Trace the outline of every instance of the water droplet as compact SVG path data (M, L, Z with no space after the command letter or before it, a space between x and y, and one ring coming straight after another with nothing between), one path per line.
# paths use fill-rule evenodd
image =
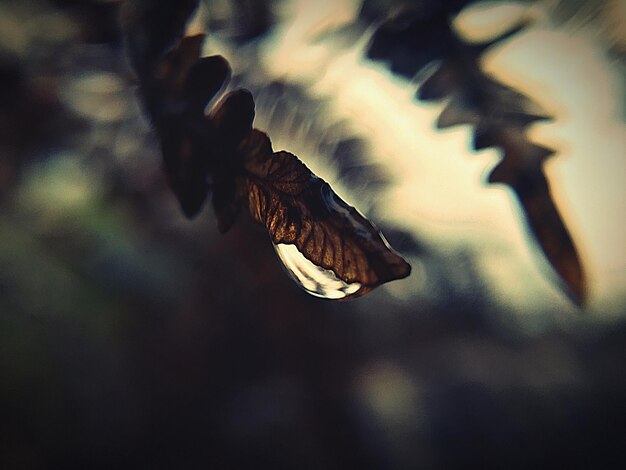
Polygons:
M313 296L330 299L340 299L356 294L361 288L361 283L356 283L348 284L337 277L333 271L325 269L316 265L304 257L294 244L279 244L274 247L285 268L292 279L302 288Z

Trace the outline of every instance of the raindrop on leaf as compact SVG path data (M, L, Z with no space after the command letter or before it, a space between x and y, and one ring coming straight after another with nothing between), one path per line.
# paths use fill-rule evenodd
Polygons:
M325 269L316 265L310 261L299 251L295 245L289 244L279 244L274 247L285 269L291 278L303 289L310 294L317 297L329 299L344 299L351 296L358 296L365 292L358 293L363 290L361 284L357 282L353 283L347 283L338 278L333 271Z

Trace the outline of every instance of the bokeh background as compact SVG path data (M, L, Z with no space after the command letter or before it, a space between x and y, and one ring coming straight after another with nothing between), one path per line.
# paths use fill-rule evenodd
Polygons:
M404 2L205 1L191 28L208 28L207 53L223 53L234 66L233 86L249 87L257 102L256 126L269 132L276 146L296 153L346 200L373 219L389 240L413 264L413 275L351 302L333 302L308 296L285 274L264 230L243 214L231 232L220 236L209 208L191 222L182 216L162 174L157 138L142 113L121 34L118 0L3 0L0 13L0 468L250 468L531 468L546 467L623 468L626 433L626 199L624 195L624 2L461 2L455 24L468 38L517 15L532 15L537 25L522 40L503 46L485 66L555 112L555 122L533 130L533 137L559 147L549 177L590 276L590 299L583 309L571 303L525 227L515 200L506 188L487 186L480 176L498 160L497 150L471 152L468 126L442 132L432 125L443 106L415 101L415 81L397 76L382 62L371 62L364 53L379 20ZM425 11L447 2L416 2Z

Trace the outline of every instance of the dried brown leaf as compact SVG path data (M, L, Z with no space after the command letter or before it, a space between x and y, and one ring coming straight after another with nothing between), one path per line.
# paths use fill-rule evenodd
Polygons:
M381 233L363 216L337 196L326 182L312 173L295 155L283 151L274 153L267 135L254 129L239 149L245 157L246 185L249 211L254 220L266 227L274 244L294 244L305 257L316 265L332 271L340 279L349 284L358 283L362 286L356 295L361 295L386 282L407 277L410 273L410 265L388 245Z

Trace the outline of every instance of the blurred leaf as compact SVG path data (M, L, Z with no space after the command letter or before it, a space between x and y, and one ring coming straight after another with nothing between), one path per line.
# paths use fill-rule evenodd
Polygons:
M207 149L215 146L217 130L212 126L212 121L205 118L204 109L208 103L230 78L230 66L220 55L200 59L200 51L204 38L203 34L183 38L174 50L170 51L162 60L154 76L150 80L146 77L142 92L147 111L155 126L160 139L165 171L170 185L177 197L183 211L187 217L194 217L202 207L209 190L206 177L208 161L206 157Z
M157 2L149 0L126 0L122 7L121 19L129 55L133 66L141 81L150 80L164 53L178 42L183 35L186 24L198 4L198 0L164 0Z
M544 253L566 285L566 289L576 303L583 303L586 296L584 274L576 248L551 196L548 182L543 171L543 163L555 151L534 144L526 137L525 128L531 123L550 118L541 108L524 95L496 81L481 69L480 60L486 50L516 34L527 25L522 22L492 41L476 44L467 44L455 34L451 26L451 19L466 2L460 1L443 4L438 8L412 7L383 23L376 32L367 53L371 59L388 60L390 69L411 78L436 62L436 69L420 84L417 94L419 100L449 100L437 120L436 126L440 129L461 125L474 125L473 147L477 150L494 146L502 149L503 157L489 175L488 182L508 184L514 190L521 205L529 226Z

